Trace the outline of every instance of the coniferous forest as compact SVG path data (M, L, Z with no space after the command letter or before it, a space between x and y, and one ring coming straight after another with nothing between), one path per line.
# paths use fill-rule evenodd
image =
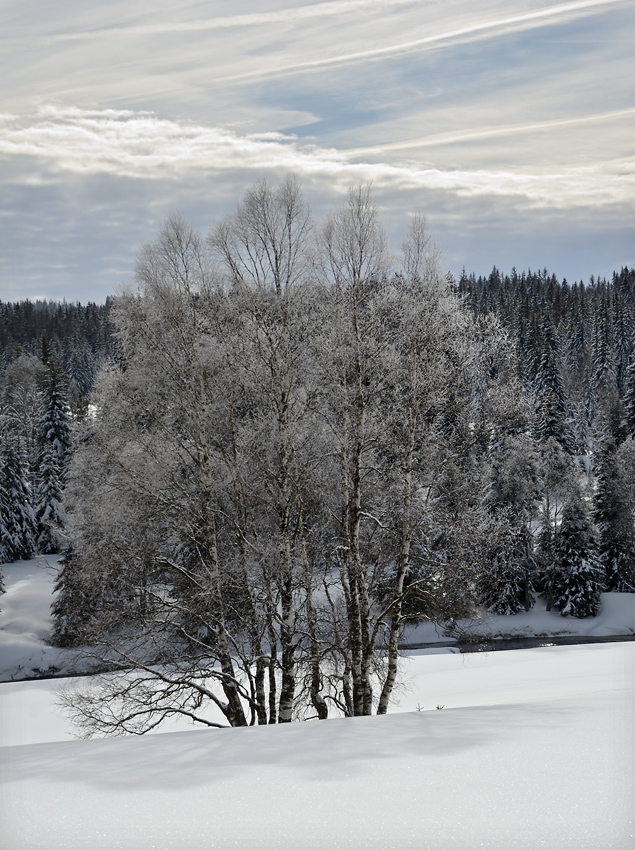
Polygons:
M424 217L413 215L399 258L389 254L378 211L367 187L359 187L322 223L313 222L297 182L288 180L276 189L262 182L249 190L234 211L204 236L175 216L141 252L135 270L137 288L103 304L0 303L1 563L49 552L64 553L54 610L55 640L61 647L89 644L110 668L126 674L74 700L73 709L88 731L144 731L171 713L193 716L207 699L217 705L231 725L288 721L308 711L319 717L386 713L396 678L399 635L407 619L424 618L447 624L483 608L509 616L532 607L538 594L566 617L597 615L602 591L635 591L635 270L625 268L604 279L568 283L543 270L452 277L444 272Z

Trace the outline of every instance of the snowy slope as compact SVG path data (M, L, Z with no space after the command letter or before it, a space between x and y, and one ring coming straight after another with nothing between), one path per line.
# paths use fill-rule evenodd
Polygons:
M580 655L576 675L553 697L546 681L543 694L530 676L527 694L517 685L513 703L509 663L502 663L501 656L513 656L515 666L524 656L554 658L570 653L571 648L551 648L457 658L478 659L485 689L492 688L492 704L469 706L479 676L463 678L465 707L274 727L184 732L125 739L79 741L7 747L1 750L0 792L5 850L113 850L164 850L350 848L465 850L481 847L509 850L630 850L633 846L633 678L635 643L574 648ZM426 676L422 667L421 690L439 691L434 668ZM459 704L459 669L455 670L454 701ZM585 678L582 672L588 653L596 653ZM608 674L595 677L599 658ZM426 662L442 656L421 656ZM20 688L34 683L2 686Z
M463 654L451 649L416 651L402 659L400 682L391 705L391 713L434 711L439 704L447 709L482 706L538 703L551 700L577 698L582 694L611 693L632 685L627 675L634 657L635 643L626 644L536 648L528 650ZM0 684L0 746L21 745L72 740L77 736L68 716L56 706L59 690L78 684L83 687L89 680L51 679ZM159 733L194 729L187 719L174 719L159 727ZM212 707L206 714L207 718L224 724L224 718Z
M165 734L91 741L72 740L73 728L54 703L61 680L14 681L0 684L0 847L4 850L169 850L349 848L353 850L472 850L479 847L506 850L631 850L635 846L632 815L635 811L633 719L635 715L635 642L464 654L448 648L413 652L403 663L402 683L390 716L243 729L193 730L183 722L166 727ZM6 568L8 593L1 598L0 653L5 671L19 663L24 671L52 662L63 667L74 657L45 646L54 564L40 559ZM611 621L629 623L631 599L623 594Z

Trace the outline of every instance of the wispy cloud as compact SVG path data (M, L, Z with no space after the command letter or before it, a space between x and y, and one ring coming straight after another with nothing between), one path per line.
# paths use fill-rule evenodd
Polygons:
M4 19L0 37L0 78L9 80L0 97L0 286L18 297L34 293L85 298L85 286L107 294L132 265L138 247L153 236L161 219L176 207L202 229L229 210L252 181L294 172L302 179L317 215L334 206L353 182L371 179L390 234L398 244L407 209L425 209L455 271L463 265L485 271L495 263L548 265L572 278L634 262L632 224L635 204L631 35L635 26L634 0L275 0L237 0L233 3L155 0L37 3L0 1Z
M601 122L605 124L622 119L631 117L635 115L635 107L619 110L556 120L470 129L462 130L458 132L445 133L387 144L351 149L344 151L349 157L372 153L377 154L392 151L431 147L504 136L523 135L591 123Z
M168 23L147 23L140 25L116 26L83 29L79 31L56 33L42 38L52 43L118 36L161 35L167 33L192 33L234 28L240 28L292 23L303 23L312 19L372 12L381 12L392 7L411 6L421 0L333 0L327 2L301 6L292 6L277 10L256 12Z
M277 133L241 135L227 129L162 119L151 113L136 113L129 111L64 109L49 107L42 110L28 122L6 115L0 123L0 155L35 159L50 180L65 172L84 175L105 174L149 180L174 180L236 170L271 174L289 171L312 178L319 175L348 184L356 180L373 180L379 185L441 189L463 196L490 195L514 196L532 205L559 207L628 202L635 192L635 176L632 163L621 160L593 165L533 173L527 170L479 170L426 168L382 162L356 161L342 152L299 143L296 138Z
M292 74L332 66L379 59L409 53L446 42L487 38L503 32L518 31L542 25L550 20L560 22L567 17L582 15L595 12L600 7L621 3L625 0L577 0L573 2L539 9L516 15L501 17L442 32L416 39L364 50L343 53L323 58L272 67L264 71L251 71L241 74L235 74L222 78L226 81L236 81L252 79L256 77Z

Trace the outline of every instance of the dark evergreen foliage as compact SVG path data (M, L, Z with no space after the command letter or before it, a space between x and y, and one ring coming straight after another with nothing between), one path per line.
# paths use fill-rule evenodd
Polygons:
M554 587L554 605L559 608L563 616L574 616L580 618L595 616L599 613L601 594L604 582L603 570L597 556L595 537L590 519L583 501L579 496L574 496L565 506L557 546L557 566Z
M532 541L526 528L519 528L509 534L505 544L492 554L490 567L484 572L479 585L479 597L482 604L491 612L497 614L512 615L531 608L535 601L532 582L532 576L535 566L532 554Z
M56 595L52 606L53 622L52 642L55 646L66 647L78 646L88 641L90 624L100 606L100 601L94 590L86 580L86 576L77 557L70 546L62 558L60 571L55 586Z
M44 301L0 302L0 369L4 368L22 352L37 355L46 364L52 355L57 359L69 381L70 400L74 406L90 392L97 372L103 363L113 356L114 347L109 316L112 302L109 298L104 306L91 303L84 305Z
M42 397L42 414L38 423L38 451L35 469L35 513L37 525L37 548L43 555L58 552L61 544L61 533L63 525L62 493L70 443L70 414L67 401L66 378L55 356L50 352L45 335L42 339L42 358L46 367Z
M42 444L38 458L35 518L37 527L37 550L43 554L51 554L59 551L61 544L61 532L63 525L62 494L61 470L59 460L52 444L47 441Z
M36 527L32 501L31 488L24 471L24 467L19 448L10 444L7 439L4 444L0 458L0 562L5 563L30 558L36 549Z
M596 486L594 500L594 518L599 534L599 552L600 560L605 572L606 588L611 591L635 591L635 528L632 508L622 476L617 457L617 447L614 440L610 439L599 450L596 462Z
M40 444L49 444L56 457L58 464L63 465L70 445L70 414L68 406L65 377L59 364L55 357L51 356L46 364L47 370L43 395L43 411L39 423L39 438Z
M635 357L631 354L631 359L626 372L625 381L624 404L625 424L624 422L626 436L635 437Z
M624 438L624 405L630 406L630 428L635 422L633 409L634 386L629 389L628 366L634 354L635 270L624 267L609 280L592 278L590 283L560 281L546 271L503 274L496 269L487 277L461 275L458 286L470 308L479 315L494 313L500 317L516 341L522 378L536 393L541 420L540 431L549 433L561 441L562 420L567 424L567 439L575 438L574 451L581 452L588 450L590 440L601 431L608 432L619 440ZM545 385L551 388L547 398L540 392Z

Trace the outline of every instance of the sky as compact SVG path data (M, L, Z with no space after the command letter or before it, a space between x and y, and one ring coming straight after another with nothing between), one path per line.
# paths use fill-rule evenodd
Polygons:
M544 268L571 281L606 275L635 263L635 6L633 0L355 0L180 0L23 0L0 1L0 299L103 300L132 278L135 258L143 244L153 239L166 216L177 211L204 233L234 207L250 184L263 179L275 184L290 173L299 177L317 220L342 202L352 184L370 181L398 262L398 247L412 213L425 213L451 273Z

